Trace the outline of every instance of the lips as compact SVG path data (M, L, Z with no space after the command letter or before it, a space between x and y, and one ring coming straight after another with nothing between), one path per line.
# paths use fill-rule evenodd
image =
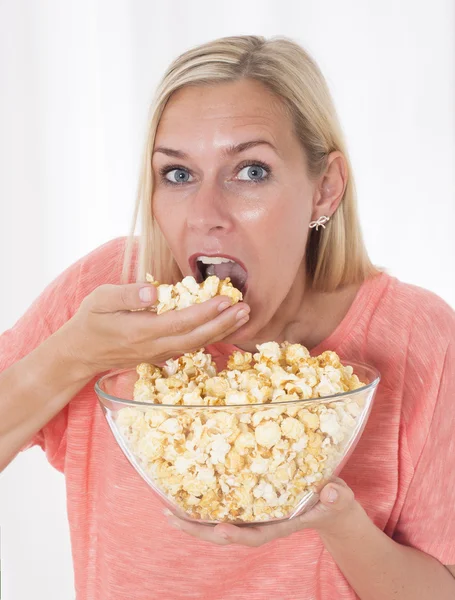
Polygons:
M194 277L200 283L208 277L214 275L222 279L229 277L233 285L245 295L247 287L248 272L243 262L235 256L220 253L214 254L208 254L196 253L191 256L189 260L189 264Z

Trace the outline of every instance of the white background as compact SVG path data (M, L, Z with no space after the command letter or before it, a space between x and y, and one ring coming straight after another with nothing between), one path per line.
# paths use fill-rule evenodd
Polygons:
M309 49L322 67L334 95L348 141L356 175L362 224L372 260L403 280L426 287L455 305L454 251L455 193L454 175L455 155L454 103L455 99L454 4L452 0L351 0L247 2L112 0L45 1L0 0L0 262L1 268L0 331L10 327L50 280L81 256L110 238L128 233L148 106L154 87L169 61L188 47L226 34L288 35ZM63 477L48 466L41 450L34 449L18 457L2 474L0 496L4 600L66 600L74 597Z

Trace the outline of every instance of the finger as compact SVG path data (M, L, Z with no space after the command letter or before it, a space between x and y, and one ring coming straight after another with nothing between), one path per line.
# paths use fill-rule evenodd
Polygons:
M320 502L325 506L333 510L340 511L350 506L354 500L354 492L341 480L334 480L326 485L320 492Z
M122 285L110 285L108 284L97 287L86 299L89 307L92 312L105 313L109 313L121 311L129 311L147 308L153 305L157 299L157 291L155 286L137 283Z
M340 485L344 487L349 488L348 484L342 479L338 477L332 477L331 480L331 482L340 484Z
M216 525L214 529L216 534L220 537L224 538L227 542L252 547L257 547L269 542L280 537L285 537L304 528L298 519L289 519L289 520L274 524L259 526L237 527L231 524L223 523Z
M216 336L214 338L210 339L208 343L212 344L227 338L232 334L233 334L237 331L242 327L248 323L250 316L249 314L244 318L240 320L236 319L234 325L229 329L220 333Z
M169 336L169 332L162 336L153 331L157 338L155 348L157 354L169 354L171 355L196 350L226 336L228 331L234 331L245 323L242 317L238 318L239 313L246 311L248 319L249 307L246 305L238 304L223 312L210 321L197 326L192 323L192 330L182 335Z
M232 307L216 317L216 318L195 328L190 332L183 336L175 337L172 341L173 346L177 349L188 348L198 348L214 342L227 336L229 332L234 331L246 323L249 317L249 306L241 304Z
M214 321L222 315L221 322L232 320L232 313L229 311L236 311L244 309L248 311L249 307L243 303L239 303L232 307L229 298L221 296L180 310L174 310L166 312L160 315L156 315L151 313L141 313L132 316L138 317L143 320L146 330L153 322L153 336L162 338L180 336L184 335L212 321ZM224 313L228 313L228 317L224 317Z
M167 516L167 520L170 526L187 534L199 539L220 545L228 545L230 542L223 537L215 533L213 525L203 525L189 522L178 518L173 515Z

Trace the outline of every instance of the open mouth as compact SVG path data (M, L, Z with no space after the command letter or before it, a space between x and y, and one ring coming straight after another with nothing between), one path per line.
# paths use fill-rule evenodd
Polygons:
M220 279L225 279L229 277L233 286L239 289L244 296L246 294L248 274L244 264L232 257L222 256L193 255L190 259L190 263L195 279L200 283L210 276L216 276Z

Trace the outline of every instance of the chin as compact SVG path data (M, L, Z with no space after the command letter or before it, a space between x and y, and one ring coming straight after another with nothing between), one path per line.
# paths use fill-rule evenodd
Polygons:
M219 342L228 344L237 345L241 345L247 343L251 343L251 340L254 339L255 335L257 332L257 328L249 322L248 322L240 328Z

